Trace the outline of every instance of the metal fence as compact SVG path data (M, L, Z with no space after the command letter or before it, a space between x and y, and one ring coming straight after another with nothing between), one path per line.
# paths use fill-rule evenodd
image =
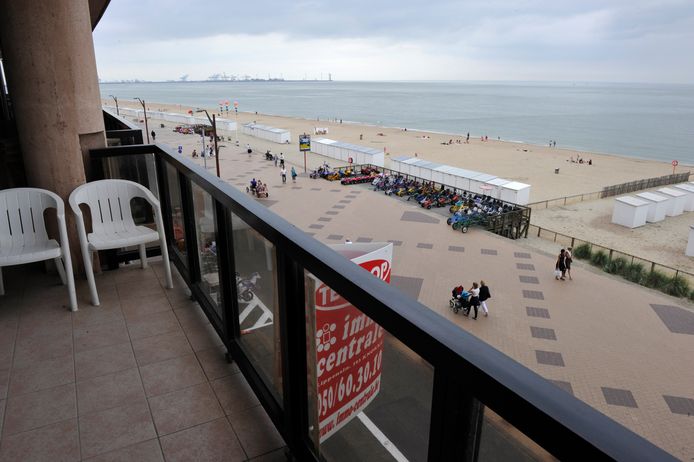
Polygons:
M254 199L162 145L138 145L90 150L95 169L101 162L105 172L126 172L112 168L113 164L142 156L155 159L154 169L172 261L296 459L304 461L363 460L385 461L393 459L392 448L400 448L407 460L527 459L529 452L538 458L597 460L675 460L670 455L416 301L362 269L280 217ZM347 300L368 320L370 338L384 337L383 354L377 365L381 373L377 398L355 419L337 421L335 432L328 440L318 436L320 410L334 402L335 395L353 392L361 377L347 376L345 382L319 393L316 388L316 344L331 339L330 328L318 338L310 319L315 309L315 276L337 300ZM237 275L256 271L263 277L253 300L264 305L265 324L256 329L248 329L250 302L242 302ZM383 437L375 438L369 426L382 425ZM334 366L342 353L338 352L324 367ZM143 173L139 181L149 182L153 176ZM351 323L359 329L361 314ZM368 378L368 362L363 373Z
M618 185L604 187L601 191L579 194L541 201L528 204L529 207L540 209L583 202L584 201L590 201L641 190L648 189L659 186L679 183L688 182L691 172L682 173L629 182Z
M574 248L580 245L588 245L593 252L602 251L608 255L609 260L613 260L621 257L629 263L638 263L642 265L646 271L658 271L666 275L671 278L678 277L688 281L690 287L694 287L694 274L630 254L613 249L571 236L554 231L534 225L530 225L530 234L544 239L552 241L563 247L570 247Z

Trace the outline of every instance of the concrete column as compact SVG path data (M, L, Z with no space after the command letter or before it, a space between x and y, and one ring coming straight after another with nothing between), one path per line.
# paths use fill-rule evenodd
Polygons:
M71 191L77 186L85 182L84 149L105 146L104 124L100 109L100 100L90 21L88 0L54 0L47 2L40 0L0 0L0 39L3 49L3 57L9 92L11 96L29 185L54 191L66 201ZM71 241L73 255L78 248L73 229Z

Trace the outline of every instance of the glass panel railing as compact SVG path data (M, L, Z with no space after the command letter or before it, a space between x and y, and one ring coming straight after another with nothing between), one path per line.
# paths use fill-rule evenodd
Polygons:
M306 272L306 295L309 437L322 461L351 461L355 460L386 461L398 460L421 461L427 460L434 369L431 365L341 296L310 273ZM363 267L387 280L390 275L390 257L377 254L379 244L360 256L353 250L362 246L356 244L333 247Z
M181 187L178 172L175 167L167 163L166 166L166 173L168 189L168 196L169 200L173 235L171 240L173 243L173 248L180 258L184 265L188 265L186 243L187 240L185 230L185 219L181 196Z
M222 319L221 306L221 292L218 255L217 248L217 230L214 201L211 196L193 182L192 186L193 208L194 212L197 241L198 258L200 270L200 287L212 303L220 319Z
M255 366L257 371L280 404L283 400L281 354L279 322L276 258L276 250L274 246L239 217L232 213L231 222L236 278L237 298L239 307L240 343Z
M557 461L554 457L489 408L485 407L483 413L484 417L482 423L479 442L479 451L478 461L483 462L508 461L529 462L544 461L542 462Z

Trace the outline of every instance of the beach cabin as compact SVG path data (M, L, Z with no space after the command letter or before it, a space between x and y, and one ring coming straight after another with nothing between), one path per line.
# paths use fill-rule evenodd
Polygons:
M674 188L687 192L687 198L685 201L684 211L689 212L694 210L694 184L688 183L684 183L682 184L674 185Z
M470 178L470 191L479 194L486 195L489 191L485 185L486 182L498 177L494 175L484 173L480 173L475 176Z
M410 156L398 156L394 157L390 157L389 160L390 169L400 173L400 174L407 175L407 172L404 172L403 162L411 158Z
M520 205L528 205L531 185L519 182L512 181L501 186L501 190L500 199L504 201Z
M631 196L622 196L615 199L612 218L612 223L630 228L634 228L645 225L650 204L651 203L643 199Z
M685 203L687 199L687 193L681 190L670 188L660 188L657 192L667 197L671 198L670 206L666 213L669 216L677 216L682 214L684 210Z
M694 225L692 225L691 224L689 233L688 242L685 253L686 256L694 256Z
M487 195L492 197L496 199L500 199L501 195L502 186L511 182L510 180L499 178L495 178L485 182L485 186L489 187L490 189L483 188L485 189Z
M636 196L649 202L648 212L646 220L651 223L663 221L665 218L669 203L669 199L661 195L650 192L644 192L636 194Z
M291 135L289 130L272 127L260 124L250 123L243 125L242 131L244 134L278 143L285 144L291 142Z
M380 150L324 138L312 140L311 149L312 152L346 162L350 162L356 164L369 164L381 167L385 167L384 151Z

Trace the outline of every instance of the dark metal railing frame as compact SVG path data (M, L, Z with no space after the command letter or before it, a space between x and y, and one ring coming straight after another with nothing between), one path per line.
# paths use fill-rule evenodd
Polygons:
M549 452L562 459L676 460L661 449L550 383L535 373L401 292L378 279L273 213L250 197L163 145L140 145L97 149L90 152L93 159L154 153L156 158L160 193L170 248L173 240L168 188L164 165L172 165L179 174L183 210L189 247L187 265L174 251L169 254L185 280L227 348L297 460L317 460L308 430L307 362L305 346L304 270L309 271L343 296L432 366L434 374L428 453L429 460L476 460L481 419L481 402ZM277 400L243 346L238 324L239 308L236 296L232 234L227 227L234 218L233 213L275 246L277 268L282 376L282 403ZM209 315L217 312L199 286L201 268L197 267L197 243L191 189L194 182L215 200L219 241L220 275L224 315L221 321Z

